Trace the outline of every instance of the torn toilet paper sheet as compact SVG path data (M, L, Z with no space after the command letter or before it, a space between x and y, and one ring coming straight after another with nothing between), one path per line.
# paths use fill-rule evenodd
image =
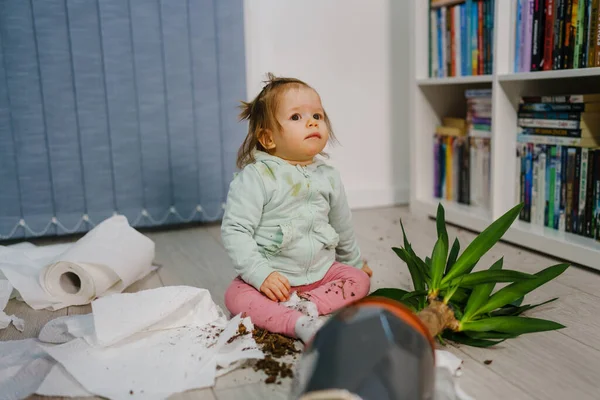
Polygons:
M153 270L152 262L155 254L154 242L130 226L125 216L119 215L107 219L91 230L75 243L65 245L36 247L32 245L0 246L0 269L28 305L35 309L48 308L54 311L68 306L88 304L96 298L122 291L134 282L143 278Z
M450 352L443 350L436 349L435 351L436 367L434 399L437 400L475 400L466 394L460 387L456 377L460 376L460 368L462 364L462 360Z
M36 339L25 339L27 340L4 341L0 342L0 400L16 400L26 398L35 392L43 381L45 377L50 371L56 362L39 347L38 348Z
M120 293L101 298L93 302L91 314L56 318L44 325L36 344L43 354L32 352L39 358L44 355L56 363L39 371L45 379L39 379L35 393L48 396L80 396L85 393L116 399L164 399L175 393L212 386L216 377L231 370L245 360L265 358L258 348L251 334L253 326L249 318L243 318L239 315L229 320L212 300L208 290L183 286L152 289L135 293ZM242 322L249 334L238 335L238 329Z
M290 299L285 302L280 303L283 306L297 310L310 317L315 318L319 318L319 313L316 304L310 301L303 299L299 297L296 291L295 291L290 295Z
M87 391L76 381L53 359L38 345L39 341L35 339L19 340L0 342L0 400L16 400L26 398L35 393L45 396L58 396L64 393L74 397L88 397L94 395Z
M446 368L446 369L450 370L452 374L458 374L460 370L462 364L462 360L458 357L452 353L448 351L436 349L435 351L436 367Z
M113 399L139 398L150 399L164 399L175 393L201 388L213 386L217 372L217 366L225 368L241 359L265 357L257 347L250 335L227 344L228 339L234 336L241 321L250 332L253 328L249 320L242 320L239 316L232 319L229 323L230 332L217 336L220 330L202 329L192 326L137 334L120 343L107 347L93 347L83 339L79 338L58 346L42 346L46 352L60 363L68 373L88 391L97 395ZM56 393L63 395L68 393Z
M93 313L89 314L55 318L42 328L39 337L41 341L53 343L61 343L70 338L81 338L94 347L109 346L128 338L134 334L178 328L187 326L200 327L211 325L222 328L227 324L227 319L221 308L214 303L208 290L189 286L168 286L131 293L125 293L115 294L98 299L91 303ZM64 339L55 339L60 336Z
M24 329L24 320L13 315L7 315L4 310L13 292L13 287L8 280L0 279L0 329L3 329L9 326L11 322L12 322L16 329L22 332Z

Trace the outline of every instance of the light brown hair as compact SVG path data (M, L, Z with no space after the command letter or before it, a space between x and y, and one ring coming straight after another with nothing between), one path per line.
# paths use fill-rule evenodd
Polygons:
M263 130L279 131L282 128L276 118L277 109L281 95L291 88L305 87L314 90L311 86L300 80L295 78L285 77L276 77L271 73L267 74L268 79L264 81L265 85L259 94L250 102L241 101L239 119L249 121L247 135L242 145L238 151L237 162L237 167L241 169L248 164L254 162L253 151L258 150L268 152L259 141L259 136ZM325 110L323 110L324 120L329 132L330 141L336 141L330 120ZM323 151L320 155L327 156Z

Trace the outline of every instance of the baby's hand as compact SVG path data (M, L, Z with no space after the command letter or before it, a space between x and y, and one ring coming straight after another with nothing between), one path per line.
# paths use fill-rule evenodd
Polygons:
M282 302L287 301L289 298L290 285L288 279L282 275L277 272L272 272L265 280L261 286L260 291L273 301L277 302L278 300Z

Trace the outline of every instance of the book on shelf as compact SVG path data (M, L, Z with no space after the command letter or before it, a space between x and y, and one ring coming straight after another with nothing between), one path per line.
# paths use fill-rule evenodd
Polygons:
M600 25L599 0L513 0L515 5L515 41L514 72L520 72L600 67Z
M519 217L520 220L562 231L600 240L600 126L597 122L600 111L594 111L600 103L600 96L596 95L571 96L574 101L566 101L570 96L546 97L525 97L521 99L519 110L523 104L524 112L533 113L531 120L548 120L548 112L559 121L576 121L580 123L579 128L536 127L534 122L522 125L523 120L519 119L517 130L516 168L517 178L516 197L525 204ZM566 111L528 111L534 109L552 109L555 105L573 105L573 109ZM585 127L581 122L586 118L590 118Z
M443 0L430 0L429 38L429 77L445 77L483 75L492 73L493 59L493 50L494 0L467 0L463 1Z
M487 208L490 203L490 192L491 98L491 90L467 90L465 94L467 105L467 114L464 118L458 117L444 117L440 126L436 127L433 143L434 159L434 186L433 191L434 197L468 205L472 205Z

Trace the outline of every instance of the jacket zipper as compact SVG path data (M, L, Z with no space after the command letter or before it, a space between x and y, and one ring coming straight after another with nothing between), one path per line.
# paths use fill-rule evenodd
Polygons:
M312 243L312 234L314 222L314 215L310 207L310 201L312 197L312 191L310 185L310 181L308 178L308 174L304 165L302 168L302 172L307 181L308 185L308 192L306 206L311 215L311 221L308 232L309 246L310 251L309 255L309 259L306 266L306 279L308 280L309 271L313 261L314 255L314 251Z

